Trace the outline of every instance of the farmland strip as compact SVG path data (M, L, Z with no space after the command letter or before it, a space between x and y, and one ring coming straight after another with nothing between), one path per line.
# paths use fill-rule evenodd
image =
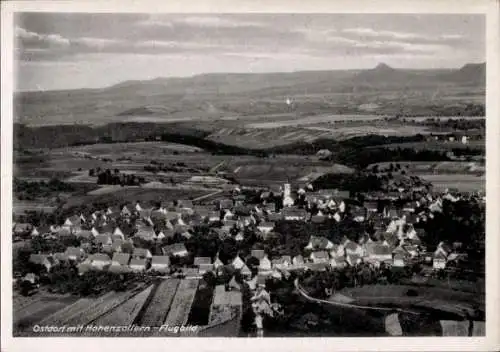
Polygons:
M198 280L185 279L180 282L179 287L172 303L171 308L164 323L172 326L178 326L185 325L187 321L188 317L196 292L198 285Z
M170 279L161 282L156 291L151 301L148 305L140 322L140 325L145 326L161 326L170 308L173 299L176 293L178 285L180 280L176 279Z
M64 325L64 323L72 317L87 309L95 300L90 298L83 298L70 305L62 309L47 317L40 322L41 325ZM110 296L112 293L108 293L104 296Z
M127 301L107 313L94 321L93 325L128 325L132 324L140 310L143 306L152 291L154 286L150 285L149 287L134 296Z
M90 323L105 313L114 308L135 294L135 291L129 291L127 292L122 292L118 293L114 292L112 297L100 298L86 310L75 315L69 319L66 323L66 325L74 325L83 324L85 325Z

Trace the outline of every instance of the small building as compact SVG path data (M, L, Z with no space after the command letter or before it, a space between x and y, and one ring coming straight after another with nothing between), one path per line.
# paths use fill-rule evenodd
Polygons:
M206 263L202 263L198 265L198 272L201 276L202 275L207 272L213 271L214 267L214 265L212 264Z
M57 264L52 256L51 256L44 254L31 254L29 260L30 263L43 266L48 271L46 272L50 272L53 267Z
M237 255L233 260L231 263L231 264L236 270L240 270L245 264L243 260L241 259L239 255Z
M151 253L148 249L142 248L134 248L133 254L133 258L142 259L148 259L152 258L152 254Z
M163 256L158 256L154 255L156 256L152 256L151 266L151 270L153 270L161 272L168 272L170 268L170 258L169 256L161 255Z
M324 251L315 251L317 252L312 252L310 255L310 259L311 259L313 263L328 263L329 259L329 257L328 252Z
M106 254L102 253L91 254L87 259L86 262L88 262L93 268L101 270L105 268L110 265L111 265L111 261L110 257Z
M130 260L129 266L131 269L131 270L140 272L146 270L147 263L146 259L138 259L134 258Z
M297 268L300 268L304 266L305 262L303 256L299 254L299 255L294 256L292 259L292 265Z
M350 254L346 255L346 261L350 266L354 266L360 264L362 261L362 257L358 255L354 254Z
M114 253L113 257L112 258L111 266L128 266L128 265L130 261L131 255L127 253Z
M212 261L210 257L195 257L194 260L193 265L198 266L199 266L203 264L212 264Z
M393 256L393 261L392 265L395 267L405 267L406 265L406 256L402 253L395 253Z
M275 226L276 225L272 222L264 222L260 224L257 227L258 230L263 233L266 234L273 230Z
M268 271L271 270L272 266L272 264L267 255L266 255L260 259L259 264L259 271L262 272Z
M433 269L437 270L444 269L445 269L447 261L446 256L442 253L436 253L438 254L434 254L433 261Z
M69 260L75 261L79 262L84 260L86 256L86 255L85 251L81 248L77 247L68 247L65 252L65 254Z
M311 236L308 245L304 248L307 250L312 250L310 251L319 250L331 250L334 246L332 242L326 238L321 236Z
M184 257L188 255L189 254L184 244L185 243L174 243L174 244L166 246L162 248L162 251L164 255L170 255L176 257Z

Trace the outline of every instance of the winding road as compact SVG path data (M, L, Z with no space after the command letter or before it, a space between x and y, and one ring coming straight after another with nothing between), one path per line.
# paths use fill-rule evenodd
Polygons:
M318 303L326 304L334 306L349 308L359 309L372 310L392 312L398 312L411 314L418 315L419 313L412 311L405 310L400 308L390 308L367 306L359 305L348 303L332 301L319 299L312 297L308 294L306 292L300 285L297 278L294 282L295 287L302 296L306 299L313 302Z

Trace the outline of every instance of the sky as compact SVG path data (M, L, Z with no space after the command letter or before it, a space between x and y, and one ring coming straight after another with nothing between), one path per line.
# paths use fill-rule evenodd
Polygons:
M484 15L418 14L225 14L159 14L20 13L15 17L15 32L16 90L50 90L106 87L127 80L144 80L162 77L185 77L203 73L232 72L254 73L261 72L284 72L308 70L326 70L371 68L382 62L396 68L459 68L468 62L485 62L485 19Z

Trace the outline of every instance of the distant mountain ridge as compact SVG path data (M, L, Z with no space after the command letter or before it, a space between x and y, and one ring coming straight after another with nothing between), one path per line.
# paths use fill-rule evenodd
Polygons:
M288 96L301 103L295 105L297 113L306 114L314 113L353 114L359 113L357 107L363 104L373 102L374 96L382 96L384 91L397 104L407 103L399 97L411 94L418 94L420 101L416 104L436 104L435 92L456 97L457 88L462 97L484 95L486 63L464 65L458 69L410 69L394 68L382 62L370 69L356 70L306 71L269 73L218 73L202 74L190 77L176 77L126 81L106 88L15 93L15 120L22 123L37 124L90 123L99 124L135 118L157 117L162 118L205 118L216 119L225 116L244 116L291 113L285 102ZM391 109L373 113L393 114Z

